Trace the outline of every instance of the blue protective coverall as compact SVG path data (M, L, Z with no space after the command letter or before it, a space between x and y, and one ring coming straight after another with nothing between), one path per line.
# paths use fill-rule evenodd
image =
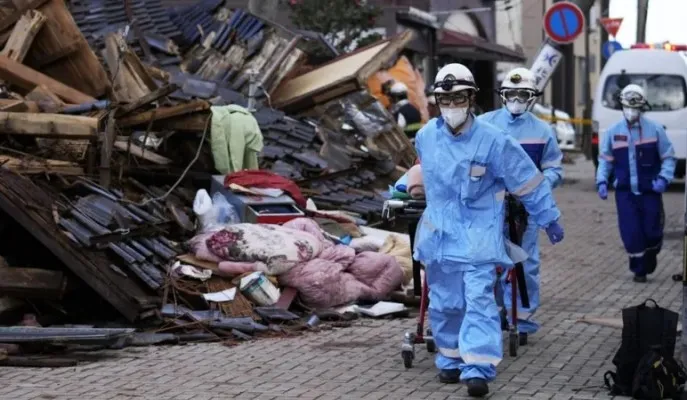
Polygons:
M530 112L526 112L514 118L512 114L505 108L489 112L477 118L496 125L519 142L522 147L542 173L553 189L560 184L563 175L562 162L562 154L558 145L556 136L549 124L543 121ZM539 228L530 216L522 241L521 246L529 256L523 264L530 305L528 309L523 308L518 297L518 327L520 332L531 334L535 333L539 326L531 318L540 305L540 253L538 241L539 235ZM504 303L507 308L511 308L511 285L504 284L508 275L504 274L502 281L504 297Z
M651 182L661 176L668 184L673 180L676 161L674 149L663 128L660 124L640 116L639 120L630 126L625 119L610 127L603 136L599 149L599 161L596 179L597 186L607 182L610 172L614 172L615 178L614 185L620 235L629 257L629 268L636 276L645 276L654 272L657 262L657 256L661 249L663 237L664 218L661 194L654 192Z
M425 264L430 291L429 318L438 351L435 363L439 369L461 369L461 380L476 378L492 380L503 355L500 319L493 290L497 265L511 266L512 262L507 253L504 235L504 202L506 190L519 197L537 225L546 226L559 219L560 213L554 202L550 186L519 144L497 127L471 116L473 124L467 131L457 136L453 135L441 117L429 121L417 134L415 144L421 163L427 205L418 228L414 257Z

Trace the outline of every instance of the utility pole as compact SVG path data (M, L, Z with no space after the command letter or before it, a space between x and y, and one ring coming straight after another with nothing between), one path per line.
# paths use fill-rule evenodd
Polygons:
M646 27L648 12L648 6L649 0L637 0L637 22L636 39L636 43L644 43L646 39Z
M592 108L591 79L591 73L592 69L590 57L590 42L592 21L590 21L590 9L585 10L585 19L587 22L585 29L585 40L584 44L585 62L585 79L584 83L585 91L585 107L583 111L583 120L591 120ZM591 155L590 147L591 145L592 129L591 125L583 124L581 145L584 155Z
M600 46L600 50L599 54L603 54L603 47L605 43L609 40L609 33L604 29L600 29L600 40L599 44ZM602 18L608 15L610 4L610 0L600 0L600 6L601 11L599 17ZM605 65L607 60L602 57L601 60L601 69L603 69ZM598 20L594 22L600 23Z

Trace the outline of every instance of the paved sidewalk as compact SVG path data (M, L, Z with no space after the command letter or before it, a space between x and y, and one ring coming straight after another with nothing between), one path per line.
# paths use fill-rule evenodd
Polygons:
M130 349L109 353L113 358L68 369L0 369L0 399L83 399L87 400L110 399L333 399L462 399L466 392L462 385L443 385L438 383L432 361L423 347L419 347L413 369L405 370L399 353L403 332L414 327L414 319L384 321L360 320L355 326L286 340L263 340L231 348L215 344ZM575 322L584 316L620 317L620 309L651 297L661 305L677 311L681 309L681 286L671 281L671 275L679 271L682 259L681 226L683 215L683 185L665 196L666 238L657 274L645 285L633 283L626 266L626 258L618 234L613 199L604 202L597 199L589 165L570 166L571 183L559 189L556 196L563 211L566 240L558 246L543 245L543 305L537 315L544 328L530 340L530 345L521 349L516 359L505 356L496 381L491 384L491 399L585 399L608 398L601 386L603 372L612 367L610 361L619 343L620 330Z

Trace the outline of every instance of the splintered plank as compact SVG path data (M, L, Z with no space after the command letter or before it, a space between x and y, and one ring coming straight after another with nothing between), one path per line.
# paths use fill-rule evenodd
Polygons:
M114 148L124 152L128 152L132 155L157 164L162 165L168 165L172 163L172 160L151 151L143 148L135 144L124 141L118 141L114 143Z
M172 93L178 89L178 86L175 84L170 84L161 87L154 91L134 101L119 108L117 115L119 117L126 115L138 109Z
M103 55L111 75L114 79L113 90L116 100L119 102L131 103L147 95L151 92L156 90L157 86L135 53L130 50L122 36L116 33L111 33L106 36L105 41L106 46L103 51Z
M17 10L10 14L0 19L0 32L4 31L12 27L22 16L26 11L38 8L49 0L31 0L21 7L17 7Z
M147 124L151 121L156 121L209 109L210 106L208 102L201 100L196 100L188 103L176 105L171 107L162 107L120 119L117 122L120 127L126 127Z
M40 112L39 106L36 102L32 101L28 101L7 99L0 99L0 111L15 112L25 112L36 113Z
M97 101L96 99L58 81L27 66L17 62L3 55L0 55L0 78L6 82L17 86L27 91L31 91L37 86L44 85L63 100L72 104L79 104Z
M54 174L68 176L84 176L85 172L80 165L67 161L60 160L42 159L38 158L25 159L4 155L0 155L0 165L4 168L24 175L47 174Z
M4 55L11 59L19 62L23 62L37 34L43 26L47 18L41 12L34 10L29 10L22 16L14 27L6 45L0 54Z
M0 293L20 298L35 298L59 300L63 295L66 284L66 280L62 271L58 271L33 268L20 268L10 267L8 268L0 268Z
M56 114L38 113L30 113L0 112L0 134L13 134L28 135L40 137L58 137L74 139L75 138L91 138L96 135L99 122L97 118L81 116L76 116Z

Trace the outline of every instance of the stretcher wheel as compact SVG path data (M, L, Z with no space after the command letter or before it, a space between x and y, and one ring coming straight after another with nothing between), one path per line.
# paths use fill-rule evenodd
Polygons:
M404 366L407 369L411 368L413 363L413 360L414 356L412 352L408 351L402 351L402 355Z
M519 344L520 346L524 346L528 344L528 334L526 333L520 333L519 336Z
M510 333L509 336L509 355L512 357L516 357L517 355L518 344L519 338L517 333Z
M505 310L500 313L501 329L503 331L509 331L510 328L509 325L506 313L506 311Z
M436 353L437 351L436 344L433 338L429 338L425 339L427 351L430 353Z

